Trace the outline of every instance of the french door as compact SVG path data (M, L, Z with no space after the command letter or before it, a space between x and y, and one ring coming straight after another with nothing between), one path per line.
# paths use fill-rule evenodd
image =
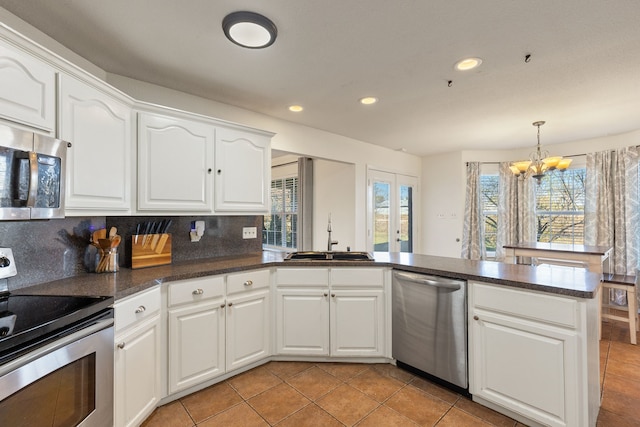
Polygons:
M368 219L367 242L369 250L381 252L415 252L415 238L417 234L415 224L415 215L417 203L417 178L409 176L369 169L368 174Z

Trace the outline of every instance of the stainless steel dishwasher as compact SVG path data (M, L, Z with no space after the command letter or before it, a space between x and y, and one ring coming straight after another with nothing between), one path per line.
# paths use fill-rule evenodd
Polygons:
M393 274L392 293L392 355L401 367L413 368L464 390L468 390L467 347L467 297L465 281L436 276L405 272L396 270Z

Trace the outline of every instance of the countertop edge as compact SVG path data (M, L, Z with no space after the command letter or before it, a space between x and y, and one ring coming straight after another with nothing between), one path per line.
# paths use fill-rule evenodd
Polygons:
M122 267L118 273L97 274L89 273L19 289L11 293L16 294L99 295L114 296L116 301L164 283L265 268L282 267L364 267L389 268L410 272L443 276L470 281L481 281L515 288L586 299L594 299L601 285L600 278L594 273L587 272L583 269L570 267L561 267L545 268L485 261L474 261L452 258L423 255L375 253L375 261L283 261L284 254L266 251L244 255L195 260L163 266L133 270Z

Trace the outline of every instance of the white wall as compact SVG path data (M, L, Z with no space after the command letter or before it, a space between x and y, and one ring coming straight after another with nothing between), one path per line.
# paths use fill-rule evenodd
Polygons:
M465 169L460 167L462 163L462 152L453 152L424 157L422 161L422 180L421 184L422 192L421 202L422 206L422 216L421 221L422 236L421 253L441 256L460 257L461 249L462 227L462 218L464 206Z
M471 161L488 162L513 161L528 158L535 145L527 149L494 151L484 150L454 152L424 157L422 161L423 172L422 177L423 234L423 252L432 255L440 255L456 257L460 256L461 243L455 242L456 237L461 239L465 199L466 177L466 163ZM628 133L546 146L542 148L549 150L551 154L566 156L579 155L631 146L640 145L640 129ZM453 218L449 215L455 212L458 218ZM439 214L444 214L444 218L440 218Z
M357 224L355 228L351 226L356 215L357 208L356 203L356 186L355 165L319 159L315 159L314 164L314 205L313 250L326 250L328 241L327 225L329 214L331 214L332 228L332 240L339 241L338 245L333 246L333 250L345 250L348 246L353 250L365 250L366 246L357 243L356 230L364 229L365 225L356 220Z

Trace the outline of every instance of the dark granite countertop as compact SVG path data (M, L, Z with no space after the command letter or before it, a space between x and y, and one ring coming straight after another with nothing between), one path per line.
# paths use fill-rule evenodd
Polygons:
M582 298L594 298L601 283L600 275L578 268L545 265L536 267L486 261L475 261L443 257L401 253L374 253L375 261L283 261L284 253L265 251L240 256L222 257L181 262L169 265L133 270L122 267L118 273L95 274L91 273L41 284L17 290L15 294L97 295L114 296L119 299L166 282L261 268L295 266L359 266L392 267L399 270L450 277L467 280L478 280L513 287Z

